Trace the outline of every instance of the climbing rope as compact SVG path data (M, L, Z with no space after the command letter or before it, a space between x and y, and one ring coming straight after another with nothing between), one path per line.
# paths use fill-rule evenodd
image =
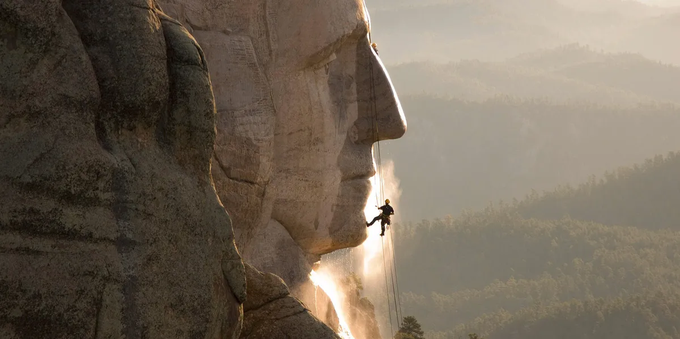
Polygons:
M369 58L369 67L370 95L369 102L373 116L372 123L373 139L375 142L373 146L374 159L378 170L378 177L379 181L375 184L379 185L379 189L376 193L375 197L376 201L376 206L380 206L384 195L381 168L381 158L377 155L379 150L379 135L377 117L377 110L375 96L375 89L373 69L373 64ZM389 290L386 258L385 251L384 237L381 237L381 241L383 262L383 268L385 280L385 288L388 310L388 314L390 325L391 337L394 337L394 328L392 320L392 316L391 303L389 295Z
M388 281L391 281L392 287L392 291L398 328L401 328L402 322L401 304L398 289L398 281L396 273L396 268L394 262L395 257L394 250L394 246L389 244L394 241L391 234L387 242L388 250L392 256L392 260L388 278L385 250L385 239L383 236L381 241L383 256L383 265L385 281L385 289L387 298L388 312L392 337L394 337L394 328L392 320L392 312L391 307L389 285ZM379 190L376 195L376 202L378 206L381 205L384 198L384 178L382 168L382 161L381 156L377 112L377 101L375 95L375 80L373 62L369 59L370 94L369 103L370 101L373 118L372 122L374 142L373 147L376 166L378 170L379 186ZM373 49L371 38L369 32L369 44Z
M379 179L379 204L381 204L385 197L384 190L385 183L382 164L380 143L377 118L377 112L375 96L375 90L373 74L373 64L371 63L369 67L371 72L371 100L373 108L375 138L374 149L375 149L376 165L378 169ZM388 246L388 253L390 253L392 258L390 270L390 278L392 285L392 289L398 326L401 327L403 316L402 318L400 296L398 286L398 281L396 271L396 258L394 248L393 234L390 231L390 238L387 242Z
M396 250L394 248L394 237L393 232L390 232L390 241L392 256L392 267L394 272L393 276L396 278L394 279L396 286L396 305L398 321L400 328L403 323L403 313L401 307L400 294L400 290L398 282Z
M394 338L394 325L393 327L391 308L389 297L389 290L387 277L385 280L385 285L387 298L388 312L389 321L390 321L391 338ZM384 238L380 241L382 242L383 260L383 266L385 278L387 276L386 266L387 267L385 260Z
M399 327L401 327L401 319L399 310L398 299L396 292L395 283L395 276L393 273L394 266L393 261L390 266L390 276L392 285L392 289L394 298L395 305L395 309L397 320ZM388 239L388 251L389 253L391 247L390 242L391 242L389 238Z

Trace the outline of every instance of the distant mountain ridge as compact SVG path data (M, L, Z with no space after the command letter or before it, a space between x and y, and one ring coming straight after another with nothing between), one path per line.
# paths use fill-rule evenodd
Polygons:
M654 101L680 104L680 67L664 64L647 59L640 55L629 53L604 53L580 44L570 44L555 48L525 53L502 62L484 62L473 60L466 60L441 64L429 62L418 62L393 65L389 67L392 79L399 93L403 95L420 94L424 93L467 100L480 101L499 96L508 96L525 99L532 98L541 98L558 103L581 102L589 102L613 106L635 106L640 103Z
M676 43L680 22L677 18L680 13L680 8L661 8L630 1L626 2L603 0L573 4L567 1L549 0L508 0L502 1L480 0L419 1L413 0L373 0L367 2L371 15L374 39L381 47L381 56L389 63L420 61L446 62L464 59L477 59L485 61L498 61L526 52L543 48L551 48L570 43L583 43L614 52L629 52L640 53L654 60L680 65L680 46Z

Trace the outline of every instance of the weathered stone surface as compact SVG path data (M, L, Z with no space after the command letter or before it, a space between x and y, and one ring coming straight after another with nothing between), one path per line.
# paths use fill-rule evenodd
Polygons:
M248 299L244 305L245 316L243 330L240 338L247 339L286 339L290 338L303 339L336 339L340 338L334 331L319 320L295 298L291 296L284 282L278 277L269 273L261 273L251 266L246 264Z
M0 5L0 193L0 338L231 338L239 334L245 290L244 266L234 245L230 221L212 186L210 164L215 136L215 111L210 79L202 51L183 27L165 15L150 1L4 0Z
M254 234L256 241L250 246L246 247L245 251L242 255L254 258L248 263L266 272L275 274L292 286L298 286L308 281L308 276L312 269L310 262L314 262L320 260L319 256L310 255L301 250L283 226L275 220L270 220L266 228L257 229L258 233ZM278 265L281 261L280 255L290 255L287 261L291 265Z
M359 245L366 237L363 211L370 189L368 178L374 174L370 145L377 140L397 138L404 134L406 126L400 106L386 72L377 55L369 45L367 15L361 0L295 0L291 1L249 0L222 1L212 0L167 0L160 2L168 12L190 28L205 51L210 67L218 111L218 141L214 156L218 165L213 167L217 192L233 218L237 243L245 259L260 269L279 273L295 292L298 283L305 282L312 263L322 255L338 249ZM278 224L289 234L282 233Z

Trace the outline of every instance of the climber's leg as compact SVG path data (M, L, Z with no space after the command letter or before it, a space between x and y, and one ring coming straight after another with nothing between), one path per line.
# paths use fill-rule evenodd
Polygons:
M369 223L367 223L367 227L371 226L372 225L377 221L381 219L381 215L380 215L376 217Z

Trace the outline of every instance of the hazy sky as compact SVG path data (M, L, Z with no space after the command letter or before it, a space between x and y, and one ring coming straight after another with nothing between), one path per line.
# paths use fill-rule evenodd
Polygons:
M680 6L680 0L637 0L640 2L652 5L663 6Z

